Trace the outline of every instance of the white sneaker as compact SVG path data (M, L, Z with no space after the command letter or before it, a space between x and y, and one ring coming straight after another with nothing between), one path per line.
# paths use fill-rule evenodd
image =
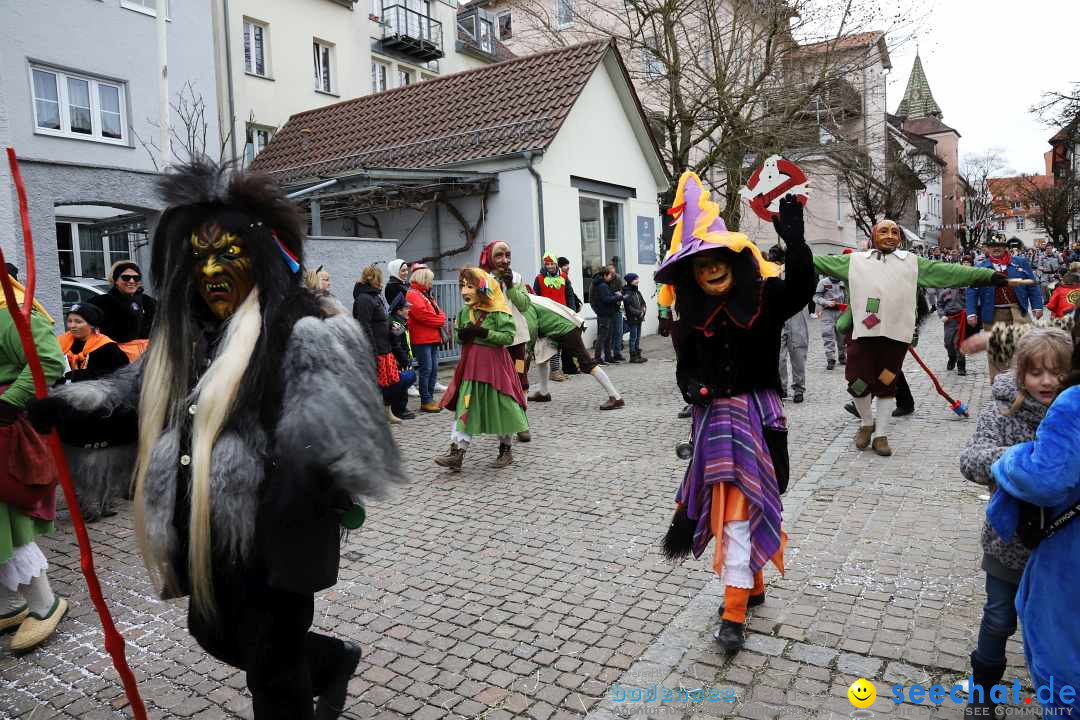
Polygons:
M446 385L436 382L434 386L434 392L444 392L448 389Z
M407 391L407 394L412 397L419 397L420 394L418 389L414 386L410 386Z

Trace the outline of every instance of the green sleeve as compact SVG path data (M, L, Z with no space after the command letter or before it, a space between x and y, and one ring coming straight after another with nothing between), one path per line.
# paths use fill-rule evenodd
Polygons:
M848 280L849 275L850 255L828 255L826 256L814 255L813 260L814 268L818 273L844 280Z
M844 335L851 331L853 326L853 314L849 305L838 318L835 324L836 331L843 335Z
M495 346L510 346L513 342L516 330L516 326L513 318L510 314L502 312L493 312L487 314L482 324L488 331L488 335L478 340L484 344Z
M918 257L919 268L918 285L925 288L955 288L990 285L994 274L993 270L989 268L977 268L955 263L949 263Z
M516 308L520 312L524 313L531 304L523 283L519 283L509 288L506 292L507 297Z
M455 329L460 329L470 323L469 314L469 308L465 305L459 312L454 325Z
M8 315L7 322L10 326L10 332L3 333L4 353L17 362L21 369L7 390L0 396L1 400L22 408L35 395L32 374L12 319ZM57 339L53 332L53 325L36 312L31 312L31 330L47 385L51 387L63 375L64 359ZM8 310L4 308L1 312L7 314Z

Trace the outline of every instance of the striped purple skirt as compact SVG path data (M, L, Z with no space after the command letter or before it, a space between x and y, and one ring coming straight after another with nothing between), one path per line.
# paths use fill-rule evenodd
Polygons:
M735 483L750 505L751 569L755 572L761 569L781 546L782 508L774 466L763 433L764 428L787 429L783 404L774 390L757 390L750 393L733 397L714 399L710 407L693 407L693 457L676 497L677 502L686 506L688 517L696 522L692 547L695 558L701 556L712 538L710 516L713 484L726 482Z

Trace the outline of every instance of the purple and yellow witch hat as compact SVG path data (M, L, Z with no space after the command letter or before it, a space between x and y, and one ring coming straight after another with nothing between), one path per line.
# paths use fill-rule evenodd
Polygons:
M766 260L758 248L745 234L728 230L720 214L720 207L710 197L697 174L687 170L681 176L670 214L677 218L669 252L654 276L656 283L664 283L658 301L661 306L671 307L674 303L674 286L670 285L676 276L676 266L688 258L699 253L720 248L725 248L737 253L747 250L752 254L762 278L777 277L780 271L778 266Z

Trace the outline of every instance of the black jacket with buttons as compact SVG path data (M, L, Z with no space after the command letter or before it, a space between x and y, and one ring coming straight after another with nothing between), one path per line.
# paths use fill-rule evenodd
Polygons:
M707 312L680 312L680 318L673 324L672 337L677 354L676 379L686 401L702 403L699 386L710 388L712 397L729 397L760 389L781 390L778 366L781 332L786 320L807 306L814 294L816 283L811 252L804 243L789 246L785 265L786 277L761 280L755 272L749 280L745 273L735 272L736 284L743 283L739 297L744 301L738 309L723 302ZM745 250L737 261L748 266L753 262Z

